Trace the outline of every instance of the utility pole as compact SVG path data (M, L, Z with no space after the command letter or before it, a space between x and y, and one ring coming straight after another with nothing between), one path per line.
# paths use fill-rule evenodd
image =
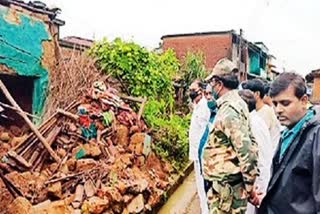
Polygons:
M238 77L240 81L246 80L245 71L245 69L243 72L241 65L242 51L243 35L243 31L244 30L240 29L239 41L238 52L239 53L238 57L238 61L237 63L239 71Z

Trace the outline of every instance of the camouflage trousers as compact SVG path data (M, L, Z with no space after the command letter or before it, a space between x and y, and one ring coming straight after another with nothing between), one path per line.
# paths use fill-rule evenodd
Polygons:
M212 182L212 187L210 187L207 193L208 206L209 210L209 214L241 214L246 212L247 204L248 200L248 196L243 183L238 184L233 186L231 186L227 183L222 185L221 183L216 182Z

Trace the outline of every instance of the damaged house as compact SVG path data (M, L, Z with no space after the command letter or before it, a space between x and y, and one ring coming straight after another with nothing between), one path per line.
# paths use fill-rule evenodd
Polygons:
M161 37L162 41L162 48L165 50L171 47L175 51L178 59L182 60L188 51L195 52L201 51L204 55L205 59L205 65L208 70L212 69L219 59L226 57L236 63L239 69L239 79L244 80L256 77L271 80L278 74L275 70L275 67L271 62L274 56L270 55L267 47L261 42L252 43L243 38L241 29L239 35L233 30L229 31L223 31L205 32L182 34L165 35Z
M41 116L48 89L49 75L56 63L58 53L59 27L65 24L56 17L60 10L56 8L49 9L44 3L37 1L26 3L22 1L14 0L0 0L0 78L6 86L14 98L24 111L28 112L34 115ZM17 124L22 119L6 108L6 116ZM0 100L2 104L8 102L0 91Z

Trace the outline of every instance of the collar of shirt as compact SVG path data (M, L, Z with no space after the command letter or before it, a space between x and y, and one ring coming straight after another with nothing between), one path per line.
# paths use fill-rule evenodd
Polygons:
M314 111L312 110L308 110L304 117L300 119L301 120L297 123L296 123L294 127L290 129L286 128L282 133L281 138L282 144L281 142L280 154L281 159L282 157L289 146L292 142L293 139L298 133L301 129L304 124L314 116Z
M236 90L231 90L226 93L219 98L217 100L217 106L218 108L225 102L229 100L235 100L234 97L239 96L238 94L238 90L234 89Z

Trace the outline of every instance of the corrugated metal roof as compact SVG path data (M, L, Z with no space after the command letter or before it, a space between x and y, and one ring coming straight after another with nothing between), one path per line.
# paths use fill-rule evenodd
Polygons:
M93 45L94 41L89 39L79 37L75 36L70 36L60 39L59 42L60 46L63 46L69 48L74 48L80 50L84 50L91 47Z

